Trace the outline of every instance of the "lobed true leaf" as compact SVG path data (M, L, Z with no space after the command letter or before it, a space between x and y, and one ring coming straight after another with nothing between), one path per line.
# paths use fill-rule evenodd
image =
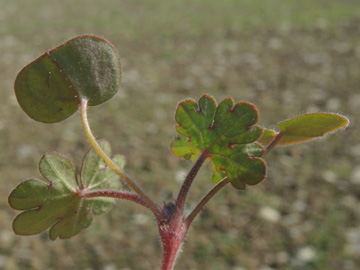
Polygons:
M80 179L77 180L75 167L71 161L64 156L57 153L52 153L44 155L40 162L40 171L45 180L30 179L26 180L19 184L9 196L9 203L12 208L24 211L15 218L13 225L15 233L22 235L32 235L40 233L50 228L49 233L50 239L54 240L58 237L62 239L69 238L77 234L83 229L88 227L91 223L93 218L92 215L97 215L107 211L114 202L113 198L98 197L94 198L86 198L82 196L84 190L88 190L106 188L110 187L115 188L119 187L118 181L118 177L111 169L107 168L103 162L94 150L90 150L84 158ZM111 151L109 143L103 140L100 144L104 151L110 156ZM124 167L124 160L122 156L115 156L114 161L120 167Z
M177 108L175 117L177 124L176 129L179 135L172 140L171 147L172 152L177 156L186 159L196 160L200 155L204 155L210 162L213 173L213 182L218 182L227 176L235 188L244 189L247 185L255 185L265 178L266 167L264 162L261 157L265 151L260 144L254 142L258 139L262 132L262 128L254 124L258 121L258 113L254 105L246 102L234 103L233 99L229 98L224 99L218 106L213 98L207 95L200 98L198 103L191 99L186 100L180 103Z

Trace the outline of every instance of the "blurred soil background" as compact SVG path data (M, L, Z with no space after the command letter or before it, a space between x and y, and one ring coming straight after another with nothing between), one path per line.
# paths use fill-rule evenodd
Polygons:
M105 37L115 45L122 59L123 81L119 94L105 104L90 109L91 125L98 138L105 138L112 143L114 152L127 156L126 171L159 203L172 200L192 163L177 159L169 151L170 140L175 134L174 110L178 101L191 97L195 99L206 93L213 95L218 101L231 95L236 101L248 101L256 104L260 113L260 125L275 129L277 122L302 113L328 111L343 113L351 119L350 128L314 142L276 149L266 157L268 168L267 179L259 185L240 192L228 186L211 201L190 230L176 269L241 270L304 269L309 270L360 269L360 90L360 2L356 0L221 0L106 0L92 1L0 0L0 269L10 270L45 269L128 270L159 269L161 261L161 246L155 222L148 211L127 202L118 202L111 212L95 219L91 226L72 239L50 241L46 233L29 237L15 236L10 224L18 212L9 208L6 197L21 180L40 177L37 166L44 152L57 151L68 156L80 167L83 155L89 146L82 131L78 114L58 124L40 124L28 118L18 105L13 90L13 82L20 69L46 51L77 35L94 34ZM200 173L190 195L189 210L212 185L210 171L205 167Z

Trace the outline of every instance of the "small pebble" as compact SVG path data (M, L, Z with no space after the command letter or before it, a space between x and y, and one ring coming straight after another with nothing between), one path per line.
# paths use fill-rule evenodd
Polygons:
M298 250L297 255L297 259L303 262L309 262L313 261L316 255L314 248L307 246L308 247L303 247Z
M260 214L259 212L260 217L267 221L275 223L279 221L281 217L280 213L275 209L270 207L264 207L260 209Z

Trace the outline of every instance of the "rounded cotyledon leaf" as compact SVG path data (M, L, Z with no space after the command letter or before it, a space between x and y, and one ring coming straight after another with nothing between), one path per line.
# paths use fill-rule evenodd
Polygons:
M179 135L172 140L171 147L172 152L177 156L186 159L196 160L200 155L204 155L210 161L213 174L213 182L218 182L223 178L228 177L232 185L239 189L245 189L246 185L255 185L265 178L266 168L265 163L261 158L264 152L263 147L259 144L254 142L258 139L262 132L262 128L254 124L258 121L258 114L256 109L252 104L245 102L236 103L230 98L224 99L218 106L214 99L206 94L200 98L198 103L191 99L186 100L180 103L177 108L175 117L177 124L176 129Z
M61 121L72 115L78 108L81 99L87 99L90 106L101 104L111 98L119 89L121 78L121 69L119 57L115 48L106 40L102 38L90 35L87 35L74 38L59 46L54 49L47 52L22 69L18 75L15 82L15 91L18 102L24 111L32 118L37 121L48 123L53 123Z
M12 208L24 211L15 218L13 224L13 228L16 233L22 235L33 235L44 231L50 227L49 234L50 239L54 240L58 237L63 239L72 237L91 224L94 215L100 214L106 211L113 204L115 199L103 197L88 198L82 197L82 190L86 190L118 187L118 176L104 165L103 161L97 156L96 158L94 150L90 150L86 155L83 163L91 164L96 166L90 169L87 165L83 165L81 171L82 178L82 183L79 183L76 177L75 168L71 161L64 156L56 153L45 154L40 161L40 172L46 180L28 179L19 184L9 196L9 203ZM113 160L121 168L124 164L124 159L120 156L116 156ZM110 146L106 141L102 141L99 145L108 153L110 153Z

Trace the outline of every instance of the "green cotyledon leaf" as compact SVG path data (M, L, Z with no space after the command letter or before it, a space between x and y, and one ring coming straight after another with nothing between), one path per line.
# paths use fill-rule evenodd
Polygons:
M279 138L275 145L287 145L299 143L304 142L323 136L327 133L336 132L336 131L349 125L349 121L346 117L339 114L333 113L312 113L303 115L284 121L278 123L281 132L277 133L272 130L265 129L261 137L258 141L259 142L267 147L278 135Z
M188 99L180 103L177 108L175 117L177 124L176 129L179 135L172 140L171 147L172 152L177 156L186 159L195 160L201 155L205 155L210 161L213 173L213 182L218 182L223 178L228 177L232 185L239 189L246 189L246 184L254 185L265 179L266 167L262 157L264 150L260 144L254 142L261 136L262 128L256 125L258 118L258 113L254 105L246 102L234 103L233 99L229 98L224 99L218 106L213 98L207 95L200 98L198 103L194 100Z
M295 143L304 142L324 135L329 132L334 132L339 129L346 127L349 123L349 120L345 117L341 115L333 113L310 113L285 121L281 122L278 124L282 132L282 136L279 142L283 145L291 144Z
M45 154L42 158L39 165L41 173L45 180L30 179L24 181L17 186L9 196L9 203L12 208L24 211L15 218L13 225L14 232L20 235L32 235L40 233L50 228L49 233L50 239L54 240L58 237L61 239L69 238L77 234L83 229L88 227L91 223L93 218L93 214L97 215L103 213L114 203L114 199L101 197L91 198L84 198L81 191L85 190L108 188L118 188L118 177L113 171L106 167L102 160L96 154L94 150L90 150L85 156L82 167L80 181L76 177L76 172L73 163L66 157L57 153L53 153ZM103 140L100 144L106 153L110 155L110 144ZM120 167L124 166L124 159L120 156L115 156L114 161Z
M15 91L17 99L22 109L32 118L37 121L48 123L53 123L61 121L72 115L78 108L81 99L87 99L90 106L101 104L111 98L119 89L121 78L121 70L119 57L115 48L106 40L102 38L90 35L85 35L76 37L57 47L47 52L22 69L18 75L15 82Z

